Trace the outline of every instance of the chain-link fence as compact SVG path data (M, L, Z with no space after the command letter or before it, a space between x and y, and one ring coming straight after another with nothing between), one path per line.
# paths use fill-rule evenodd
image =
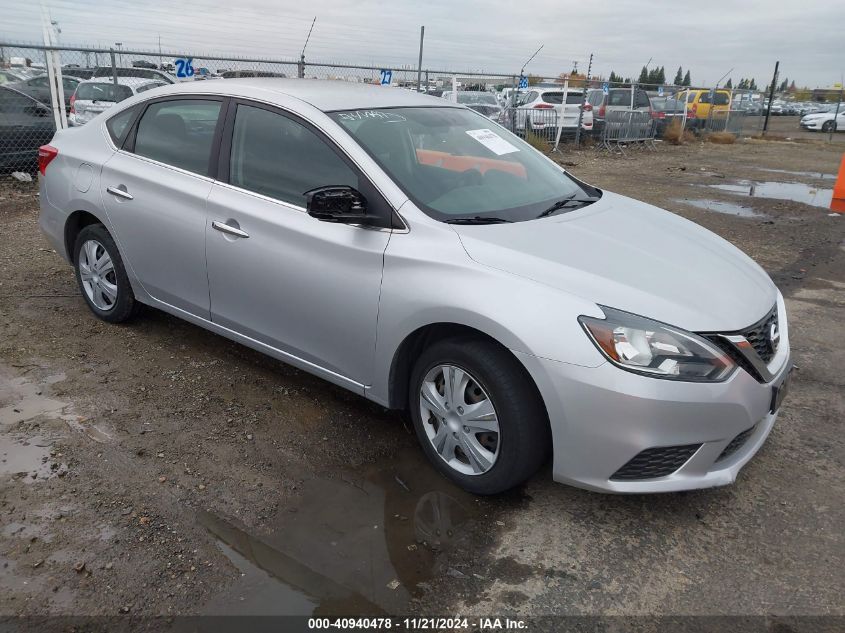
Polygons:
M394 86L418 91L464 104L528 140L537 148L551 150L567 143L592 143L603 149L639 146L653 147L656 140L682 141L685 137L722 133L738 136L759 134L763 128L768 104L765 94L755 90L683 86L649 86L572 76L520 78L518 74L456 71L410 67L388 67L317 63L299 59L277 59L183 52L169 53L118 48L55 47L0 43L0 169L32 170L36 164L37 147L48 142L57 127L83 124L105 109L130 95L168 83L248 77L312 78ZM824 110L824 104L790 103L786 105L773 101L771 115L802 114L811 107Z

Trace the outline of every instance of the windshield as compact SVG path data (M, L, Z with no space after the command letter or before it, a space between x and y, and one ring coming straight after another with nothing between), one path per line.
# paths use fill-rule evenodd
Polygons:
M457 92L457 103L463 104L499 105L493 94L484 92Z
M522 221L536 218L553 204L563 199L594 199L600 195L599 191L577 182L526 143L472 110L443 107L339 111L328 114L349 132L422 210L432 217L446 221L461 218L496 218L506 221Z
M130 88L124 85L109 83L80 83L76 90L76 99L81 100L118 102L132 96L132 92Z

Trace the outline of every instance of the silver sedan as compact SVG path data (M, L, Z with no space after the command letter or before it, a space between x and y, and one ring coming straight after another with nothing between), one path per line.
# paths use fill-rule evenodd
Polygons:
M465 489L481 494L497 493L526 481L551 455L554 480L601 491L659 492L729 484L762 445L776 420L790 368L787 317L781 295L764 271L730 243L675 215L584 183L496 124L461 105L404 90L326 81L271 79L238 79L167 86L127 99L78 129L61 131L40 152L41 227L54 246L74 267L82 295L95 316L113 323L131 318L145 303L296 366L390 408L409 410L421 445L434 466Z

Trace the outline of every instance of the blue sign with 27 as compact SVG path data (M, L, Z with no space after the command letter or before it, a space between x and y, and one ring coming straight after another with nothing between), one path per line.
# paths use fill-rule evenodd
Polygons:
M392 70L388 69L381 69L380 72L380 81L381 85L390 85L392 80Z

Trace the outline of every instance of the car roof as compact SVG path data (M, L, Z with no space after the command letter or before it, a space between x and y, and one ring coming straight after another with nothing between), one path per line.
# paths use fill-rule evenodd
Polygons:
M123 85L134 88L139 86L157 82L158 80L153 78L139 77L122 77L118 76L117 81L118 85ZM96 84L113 83L113 77L95 77L90 79L86 79L79 82L79 85L88 84Z
M355 109L373 109L391 107L455 107L441 98L401 88L393 88L370 84L356 83L339 80L268 78L235 78L217 81L180 82L158 89L157 95L174 94L213 94L273 101L275 96L287 96L303 101L325 112Z

